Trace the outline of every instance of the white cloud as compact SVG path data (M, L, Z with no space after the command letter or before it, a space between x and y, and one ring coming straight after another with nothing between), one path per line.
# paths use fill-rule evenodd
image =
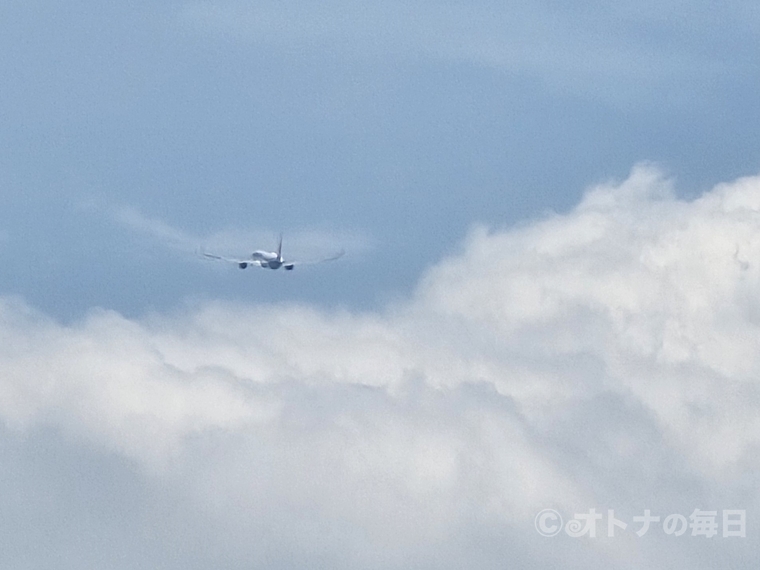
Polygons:
M638 539L631 528L621 538L578 541L562 536L549 540L535 534L533 516L544 507L566 513L612 508L629 522L645 510L689 515L693 509L747 508L751 526L757 507L758 390L760 322L760 177L748 178L720 186L691 203L677 199L670 182L655 166L639 165L626 180L593 187L573 211L507 230L474 229L460 252L430 269L411 300L377 313L328 312L305 306L210 304L135 321L107 311L95 311L79 324L64 326L32 311L21 300L5 299L0 307L0 415L6 427L3 438L29 437L44 427L97 454L116 455L136 465L145 489L163 489L180 507L141 513L137 525L164 536L143 561L150 565L176 545L220 566L273 568L319 560L332 567L498 567L538 563L567 567L655 567L712 568L718 561L757 562L756 540L667 540L662 534ZM178 234L164 225L149 224L155 234L174 241ZM92 506L72 499L75 517L86 517ZM139 545L147 539L133 529L126 534Z

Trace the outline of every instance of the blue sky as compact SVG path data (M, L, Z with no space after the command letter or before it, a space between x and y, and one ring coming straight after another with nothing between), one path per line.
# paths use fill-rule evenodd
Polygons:
M88 0L65 2L6 0L0 8L0 451L1 562L12 568L411 568L701 568L758 566L760 330L760 10L756 2L459 2L139 1L113 6ZM660 516L703 509L747 511L747 538L667 537L658 527L639 539L633 519L647 509ZM535 533L534 516L547 507L571 515L611 509L631 526L614 539L545 538ZM340 261L294 271L241 270L198 258L198 247L231 257L274 246L281 231L286 255L308 259L346 249Z
M7 79L0 98L4 127L0 136L3 276L0 287L62 318L81 316L91 305L109 307L135 315L168 307L189 296L318 302L369 308L409 292L424 269L455 248L476 222L499 228L574 206L587 186L610 178L623 179L635 162L653 159L678 178L679 192L692 197L719 182L758 171L759 67L755 44L759 16L755 4L637 3L613 7L595 4L414 3L330 2L311 7L294 2L146 2L114 7L91 3L9 2L3 9L0 70ZM204 241L218 232L258 232L265 242L230 244L237 255L270 244L281 230L289 237L313 231L353 238L360 246L325 280L320 276L291 288L274 275L228 275L186 259L119 226L109 213L127 207Z

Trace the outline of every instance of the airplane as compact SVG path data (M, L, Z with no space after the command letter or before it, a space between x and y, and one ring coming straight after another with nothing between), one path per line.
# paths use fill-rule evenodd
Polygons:
M272 252L261 250L257 250L252 253L250 258L239 259L229 258L208 253L202 252L203 257L207 259L226 261L237 264L240 269L245 269L250 266L255 266L275 270L282 267L286 270L293 270L296 265L314 264L337 259L346 253L342 250L333 256L309 262L293 261L286 261L282 255L282 235L280 235L277 251Z

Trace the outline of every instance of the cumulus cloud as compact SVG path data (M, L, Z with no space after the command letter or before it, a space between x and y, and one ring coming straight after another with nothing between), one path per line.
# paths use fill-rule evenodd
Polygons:
M67 453L83 448L94 457L123 460L115 469L139 479L132 491L143 510L126 515L120 505L103 517L105 529L123 534L145 563L176 567L275 568L319 564L340 568L475 567L714 567L717 561L748 567L759 559L752 523L758 505L756 453L760 439L759 390L760 176L723 184L693 201L678 200L671 181L654 165L637 165L626 180L594 186L573 211L505 229L474 228L459 251L425 273L413 298L372 313L329 311L298 305L205 304L134 320L99 309L77 324L63 326L12 298L0 303L0 410L4 442L24 458L40 438L53 437ZM638 539L631 518L650 508L654 514L689 513L695 510L747 509L748 539L666 537L659 528ZM555 508L567 516L593 508L628 520L629 529L610 539L602 522L596 539L546 538L535 533L533 519L541 508ZM70 520L93 516L86 500L68 499ZM52 485L50 476L51 502L67 490ZM125 562L102 555L111 567L129 567ZM73 549L67 561L75 568L82 554ZM34 481L14 491L33 496Z

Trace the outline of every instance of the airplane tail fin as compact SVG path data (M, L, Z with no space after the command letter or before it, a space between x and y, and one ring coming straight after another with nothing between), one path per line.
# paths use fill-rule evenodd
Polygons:
M278 259L282 259L281 253L282 249L282 233L280 233L278 246L277 253Z

